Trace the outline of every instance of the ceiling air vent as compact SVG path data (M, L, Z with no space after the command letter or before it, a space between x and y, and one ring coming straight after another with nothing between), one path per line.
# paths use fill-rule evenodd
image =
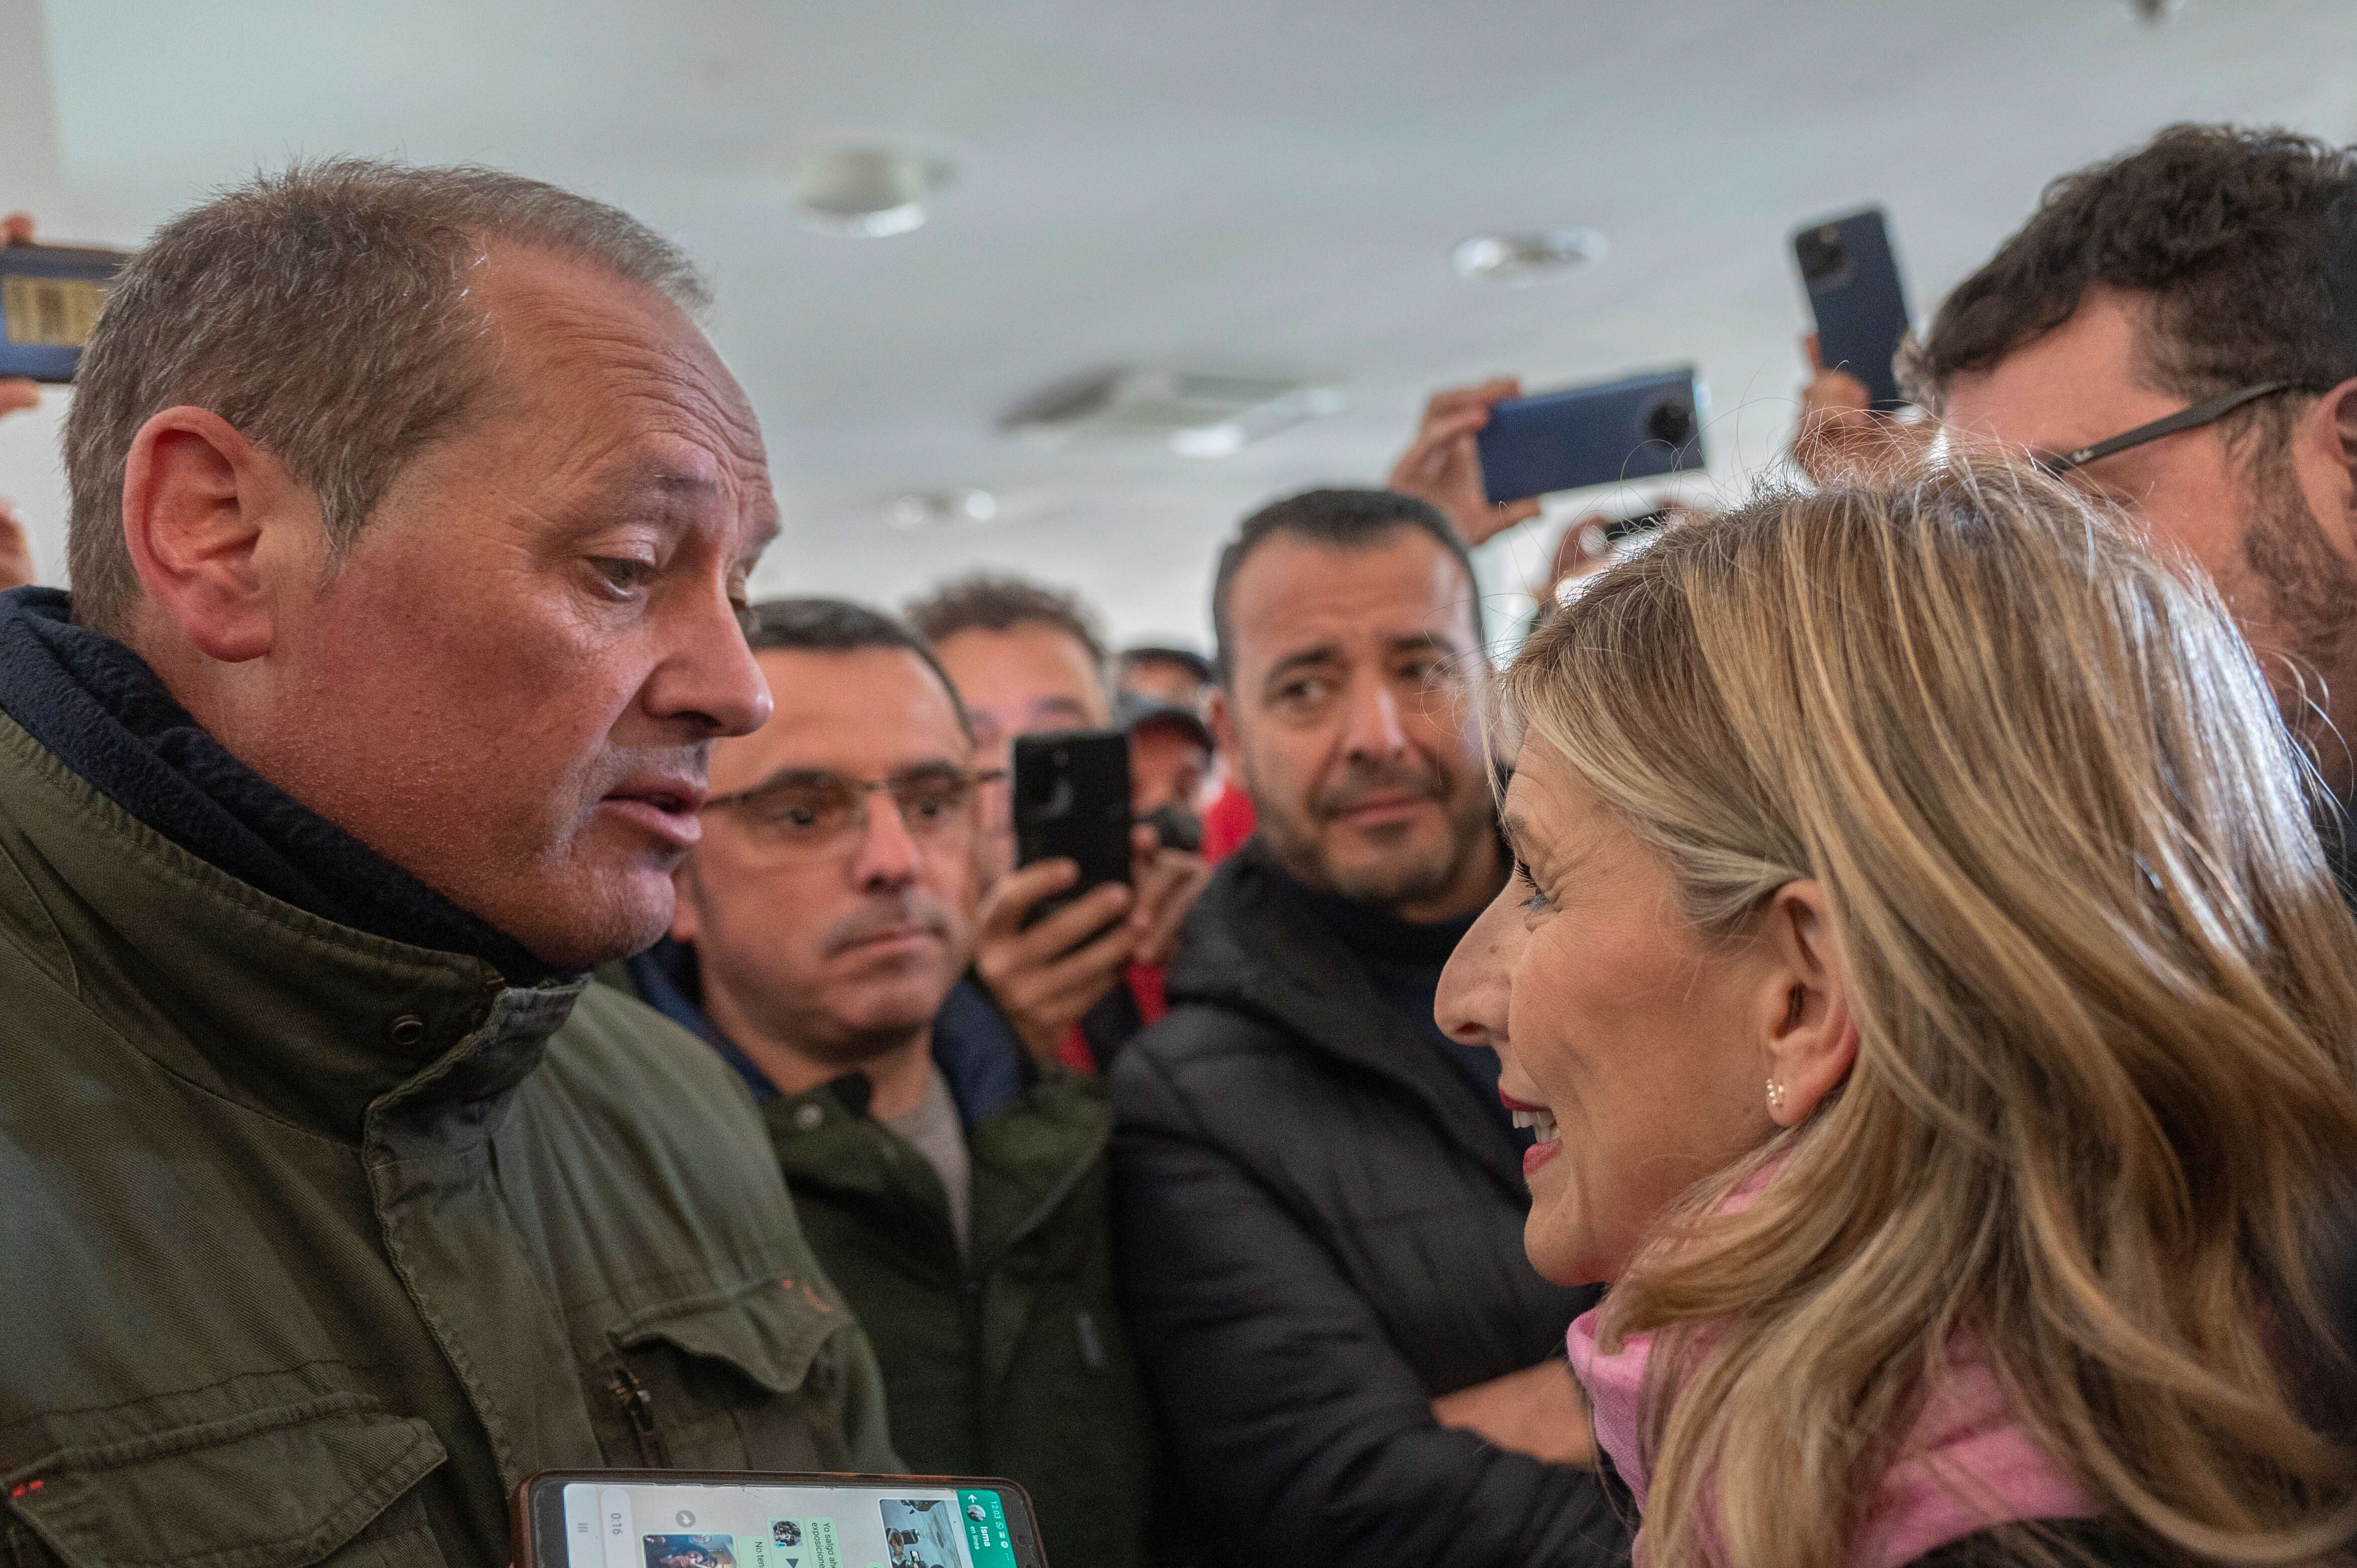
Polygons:
M1059 385L1017 409L1001 423L1006 435L1054 445L1124 447L1162 446L1186 456L1220 457L1286 427L1337 411L1342 403L1335 390L1293 378L1252 373L1126 368L1095 373Z

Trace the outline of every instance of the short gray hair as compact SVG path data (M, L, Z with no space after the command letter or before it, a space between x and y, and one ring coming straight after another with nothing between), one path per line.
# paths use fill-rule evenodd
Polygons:
M317 494L331 554L348 546L403 467L466 410L487 374L481 307L469 302L468 270L490 241L508 241L592 263L699 313L710 297L694 265L674 245L621 210L539 181L481 166L415 167L378 160L339 159L298 165L231 188L164 224L113 284L81 360L63 441L70 490L69 563L78 622L120 635L141 592L124 536L121 488L135 433L157 412L182 403L207 407L273 456Z

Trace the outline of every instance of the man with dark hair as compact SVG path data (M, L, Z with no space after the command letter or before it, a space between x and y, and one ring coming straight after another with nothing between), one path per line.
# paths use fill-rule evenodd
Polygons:
M1153 828L1140 824L1134 838L1134 887L1109 884L1031 925L1025 922L1039 902L1069 887L1078 868L1061 858L1016 869L1007 790L996 784L985 794L985 894L975 969L995 1000L1034 1054L1103 1070L1143 1024L1160 1015L1160 969L1209 871L1200 854L1162 843ZM976 574L949 583L907 607L909 621L934 648L973 718L980 757L994 770L1010 768L1014 741L1024 734L1113 726L1114 720L1104 645L1092 615L1070 593L1009 576Z
M1176 705L1200 711L1206 705L1217 680L1211 661L1194 650L1167 645L1139 645L1124 650L1117 660L1116 690L1150 697Z
M496 171L340 162L257 178L167 223L122 274L85 351L66 433L74 596L27 587L0 597L0 993L10 1017L0 1092L0 1552L21 1568L154 1556L159 1519L178 1552L216 1561L507 1563L509 1489L533 1471L628 1466L812 1470L893 1467L873 1352L804 1243L759 1121L732 1074L662 1019L586 975L658 938L672 917L672 872L695 839L713 742L759 727L770 703L736 618L745 579L776 521L760 435L742 392L693 319L702 285L676 249L616 209Z
M1107 1226L1107 1111L1099 1083L1052 1065L1038 1069L1002 1030L990 1056L1010 1077L1004 1085L959 1070L943 1037L966 1024L944 1008L973 952L981 771L965 713L931 651L897 621L845 601L795 598L756 607L748 637L777 704L760 730L716 745L702 842L680 869L672 944L630 961L628 980L735 1066L757 1101L813 1246L877 1346L899 1453L920 1472L1011 1476L1035 1497L1051 1560L1118 1568L1142 1561L1154 1481L1151 1432L1114 1303Z
M1958 435L2011 446L2128 508L2213 576L2266 668L2293 727L2313 745L2324 776L2345 800L2357 785L2351 746L2357 742L2357 151L2281 132L2178 124L2134 153L2054 181L2029 222L1947 297L1922 344L1901 360L1910 392ZM1878 446L1863 385L1846 375L1823 374L1811 388L1801 455L1823 473Z
M1559 1352L1566 1326L1594 1296L1543 1283L1523 1260L1523 1144L1498 1094L1496 1058L1456 1045L1434 1023L1434 995L1446 958L1506 877L1475 709L1487 670L1475 584L1458 535L1425 503L1385 491L1319 490L1275 503L1248 518L1220 560L1212 604L1222 679L1213 722L1259 811L1260 833L1213 875L1168 976L1169 1012L1115 1066L1115 1236L1134 1335L1206 1546L1233 1564L1588 1564L1625 1556L1628 1537L1587 1454L1585 1416Z

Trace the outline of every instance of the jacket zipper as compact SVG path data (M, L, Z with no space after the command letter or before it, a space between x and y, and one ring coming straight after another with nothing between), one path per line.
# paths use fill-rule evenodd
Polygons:
M618 1366L610 1386L634 1440L642 1465L650 1468L670 1468L670 1462L665 1444L652 1419L651 1394L626 1364Z

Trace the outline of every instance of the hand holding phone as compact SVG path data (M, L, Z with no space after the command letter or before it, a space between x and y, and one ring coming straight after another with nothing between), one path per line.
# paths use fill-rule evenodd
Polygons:
M1818 370L1843 371L1866 384L1872 412L1890 413L1908 405L1897 384L1896 360L1910 326L1908 303L1883 209L1870 207L1801 227L1792 237L1792 251L1814 317Z
M1060 731L1020 736L1014 742L1012 802L1019 867L1049 859L1071 859L1079 868L1079 875L1069 887L1036 905L1027 924L1037 922L1109 883L1131 881L1131 786L1127 732L1110 729Z
M40 245L31 242L31 220L12 213L0 231L0 377L59 383L71 382L107 288L128 258L127 252L100 248Z
M1387 478L1387 489L1428 502L1449 521L1468 547L1480 544L1519 523L1539 516L1543 508L1534 498L1494 503L1488 494L1477 440L1496 404L1521 397L1521 383L1513 378L1499 378L1473 385L1446 389L1431 396L1415 435Z
M860 1568L889 1563L895 1568L1047 1568L1029 1498L1018 1484L1000 1478L620 1470L543 1473L519 1486L512 1505L515 1568Z

